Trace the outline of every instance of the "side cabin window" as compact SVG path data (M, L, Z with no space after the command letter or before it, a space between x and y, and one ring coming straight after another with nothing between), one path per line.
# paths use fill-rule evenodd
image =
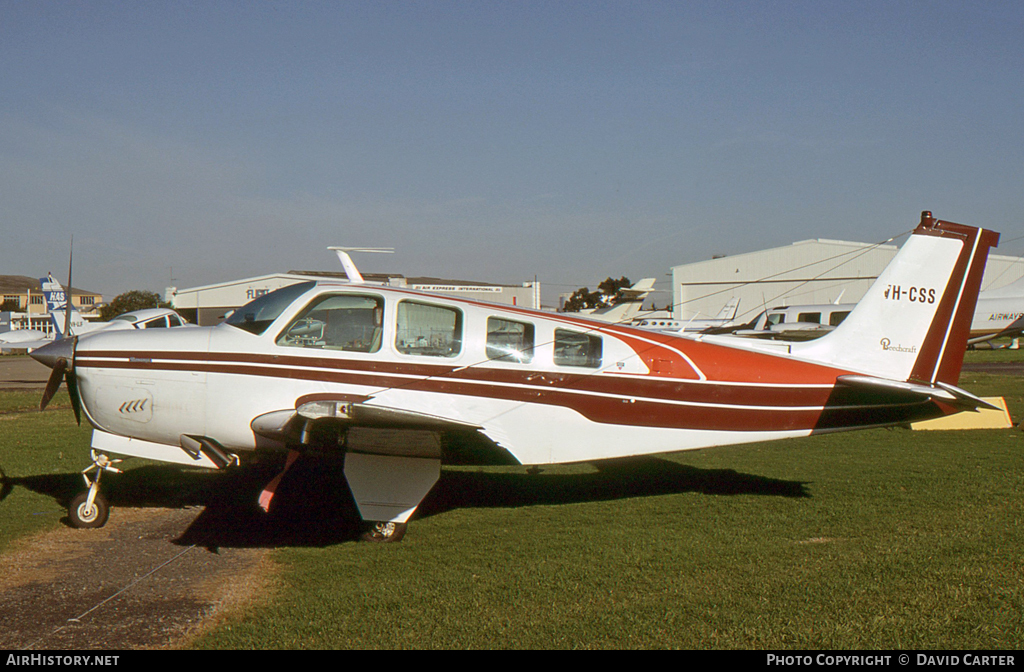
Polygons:
M277 339L277 345L358 352L375 352L380 349L382 337L383 300L380 296L355 294L329 294L318 297L292 321Z
M177 327L183 325L177 315L169 315L167 316L169 327Z
M837 311L830 314L829 321L830 326L836 327L843 322L848 315L849 315L850 311Z
M460 353L462 344L462 311L442 306L411 301L403 301L398 304L395 346L398 351L405 354L439 357L454 357Z
M147 329L150 328L167 328L167 316L163 316L143 323L142 327Z
M810 323L821 324L821 312L808 312L806 313L799 313L798 316L797 321L803 323Z
M488 359L520 363L528 363L533 360L534 337L534 328L532 324L492 317L488 317L487 324L486 353Z
M785 319L785 313L770 313L767 317L766 325L765 328L769 328L775 325L782 323Z
M555 329L554 336L554 364L564 366L577 366L595 368L600 367L602 354L602 340L599 336L560 329Z

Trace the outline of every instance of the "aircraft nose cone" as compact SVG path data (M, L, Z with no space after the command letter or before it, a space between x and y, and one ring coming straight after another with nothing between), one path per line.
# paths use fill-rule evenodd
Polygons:
M53 342L44 346L33 350L29 355L34 359L47 366L52 369L60 358L70 360L72 356L74 346L72 338L64 338Z

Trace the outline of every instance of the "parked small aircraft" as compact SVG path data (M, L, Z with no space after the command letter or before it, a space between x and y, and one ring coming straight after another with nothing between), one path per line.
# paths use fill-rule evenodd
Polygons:
M72 336L80 336L101 331L173 327L195 327L173 310L164 308L142 309L121 314L108 322L90 321L86 320L73 307L69 307L65 298L66 294L58 281L49 275L40 280L54 333L48 334L35 329L18 329L0 333L0 351L23 350L30 352L65 337L65 331L69 331Z
M740 297L733 297L723 307L714 318L679 320L649 316L645 317L641 315L633 319L632 325L641 328L680 333L693 332L702 332L712 329L725 329L735 326L734 320L740 303Z
M52 274L48 274L47 278L40 279L42 290L52 322L56 336L63 339L66 329L71 335L78 336L103 330L159 328L166 327L192 326L172 309L162 308L142 309L121 314L107 322L91 321L84 319L78 311L68 304L67 297L70 292L65 292L60 283L53 278Z
M93 426L91 467L85 471L88 488L71 502L69 516L75 527L99 527L110 510L99 489L101 473L118 470L110 455L136 456L211 469L227 469L261 450L288 450L287 466L307 451L336 451L344 454L344 473L370 539L395 541L404 535L407 521L439 477L442 462L469 458L449 436L471 434L485 443L489 451L524 465L581 462L892 425L990 405L956 386L988 250L998 242L997 233L935 219L926 211L914 233L848 318L830 334L814 341L779 345L734 337L668 334L586 319L364 283L302 282L265 295L238 309L218 327L108 332L65 338L32 354L53 369L40 407L44 407L64 379L75 410ZM268 510L283 471L263 492L259 503Z
M737 336L794 341L815 339L831 331L844 321L857 304L832 303L834 304L811 304L778 306L759 314L750 322L744 325L729 327L715 331L715 333L730 333Z
M978 304L971 326L971 338L969 343L973 345L1002 337L1020 337L1024 331L1024 278L1003 287L984 291L979 294Z
M762 312L747 324L716 329L712 333L729 333L739 336L790 341L815 339L831 331L845 319L857 305L849 303L784 305ZM1024 331L1024 278L1003 287L980 292L972 321L967 346L974 346L1002 337L1019 337Z

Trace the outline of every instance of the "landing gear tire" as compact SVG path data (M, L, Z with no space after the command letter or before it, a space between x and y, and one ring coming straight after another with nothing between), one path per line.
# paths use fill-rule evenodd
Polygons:
M103 496L97 493L90 508L88 501L89 492L85 491L74 497L68 508L68 515L71 526L80 529L93 529L103 527L109 518L109 505Z
M361 536L362 540L378 543L395 543L400 541L405 535L407 528L407 523L397 523L385 521L373 521L369 523L368 529Z

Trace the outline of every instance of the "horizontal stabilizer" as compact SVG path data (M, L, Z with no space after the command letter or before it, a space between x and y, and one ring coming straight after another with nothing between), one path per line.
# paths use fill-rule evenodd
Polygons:
M945 383L939 382L934 386L867 376L853 375L838 376L837 381L850 387L865 388L881 391L906 393L912 395L932 399L963 410L976 410L980 408L1000 410L999 408L965 390Z
M620 295L625 298L631 299L644 298L653 291L656 278L644 278L627 288L620 289Z

